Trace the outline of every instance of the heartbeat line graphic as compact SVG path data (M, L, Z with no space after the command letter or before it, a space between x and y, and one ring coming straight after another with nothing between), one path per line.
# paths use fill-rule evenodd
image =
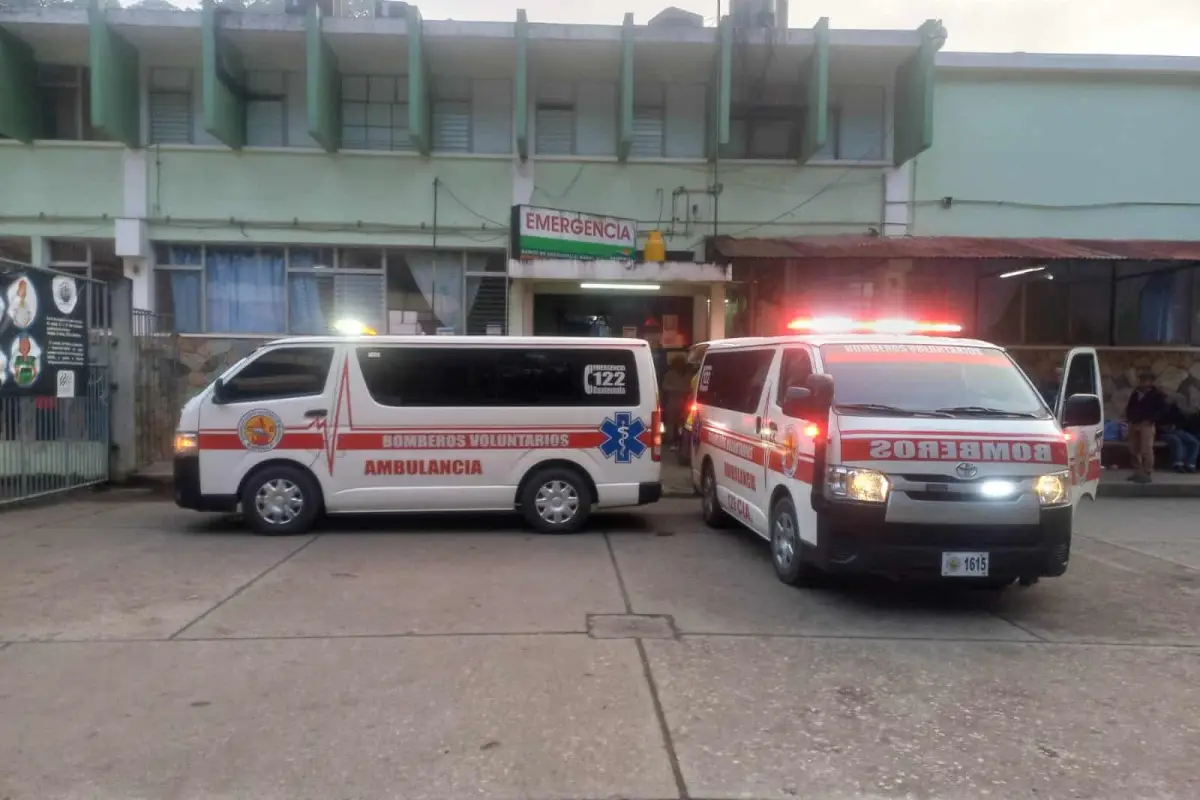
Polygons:
M309 424L308 429L319 431L323 438L323 446L330 475L333 476L336 460L337 444L340 431L342 405L344 400L347 413L348 428L353 429L353 416L349 384L348 358L344 360L339 376L336 393L336 399L332 417L316 418Z

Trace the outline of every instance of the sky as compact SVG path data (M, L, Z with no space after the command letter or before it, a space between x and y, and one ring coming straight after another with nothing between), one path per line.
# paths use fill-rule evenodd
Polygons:
M927 18L941 19L950 35L945 50L959 51L1071 53L1107 53L1200 56L1200 0L846 0L815 2L808 0L790 0L790 27L808 27L822 16L829 16L832 28L915 28ZM554 0L414 0L426 19L512 20L518 7L526 8L530 21L620 24L625 12L633 12L637 23L643 24L665 6L674 5L716 19L717 0L622 0L616 4ZM730 0L723 0L726 13Z

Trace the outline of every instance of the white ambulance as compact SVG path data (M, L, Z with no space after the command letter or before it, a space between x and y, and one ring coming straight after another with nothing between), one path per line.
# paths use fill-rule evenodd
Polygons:
M332 336L285 339L264 346L222 375L182 409L175 445L175 498L180 507L205 511L241 511L250 528L265 534L291 534L306 530L319 513L479 511L520 510L533 528L546 533L570 533L582 527L592 509L653 503L661 497L658 386L649 345L641 340L588 338Z
M1068 566L1074 508L1081 498L1094 497L1099 479L1103 422L1096 351L1079 348L1068 353L1055 409L1049 408L1030 380L1002 348L983 342L924 334L953 332L957 327L892 320L863 323L847 320L815 320L788 326L814 332L799 335L710 342L701 367L694 410L693 479L701 495L704 520L714 527L735 520L769 541L776 574L786 583L805 586L826 573L866 573L913 579L943 578L996 587L1064 574Z

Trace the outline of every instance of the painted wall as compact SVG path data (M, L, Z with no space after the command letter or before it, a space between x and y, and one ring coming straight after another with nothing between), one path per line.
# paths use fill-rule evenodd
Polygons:
M800 168L793 164L748 164L744 162L721 162L718 180L725 186L719 200L719 230L724 234L766 237L842 233L865 233L868 227L880 227L883 204L883 171L877 167L811 166ZM636 163L621 165L615 163L541 160L534 164L532 197L521 201L549 207L608 214L637 220L642 234L660 224L672 249L687 249L700 243L703 237L712 234L714 213L712 197L699 191L675 199L673 235L672 226L674 189L702 190L712 182L713 167L703 162L662 164Z
M1200 127L1200 84L1168 78L1133 80L1113 75L1098 77L1008 76L997 74L981 77L943 70L938 77L933 148L917 158L913 233L921 235L968 235L1021 237L1195 239L1200 228L1200 194L1196 193L1200 162L1195 133ZM1132 201L1143 203L1193 203L1189 206L1128 205ZM939 203L946 195L955 199L948 210Z
M121 212L123 200L122 177L122 146L113 144L72 142L62 144L40 141L33 147L10 141L0 141L0 223L7 217L74 217L100 220L101 215L118 216Z
M429 246L432 242L435 177L442 183L437 206L438 246L468 247L496 246L495 237L506 235L511 201L511 167L508 159L434 157L430 159L398 154L336 154L283 150L238 152L163 147L151 153L149 184L150 216L159 219L170 217L172 227L198 226L189 240L236 240L243 237L236 225L213 228L211 223L231 218L267 224L263 226L247 226L247 233L260 241L335 241L329 230L335 226L355 230L361 222L363 233L386 234L386 243ZM164 238L156 226L151 227L154 238ZM267 227L272 230L251 231L250 227ZM306 229L297 240L297 229Z

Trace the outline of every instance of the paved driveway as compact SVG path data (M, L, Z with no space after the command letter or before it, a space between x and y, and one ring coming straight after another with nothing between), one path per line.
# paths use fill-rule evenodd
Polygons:
M560 539L526 534L508 518L339 520L312 536L278 539L251 537L226 519L191 514L159 502L73 502L0 515L0 798L252 798L258 799L456 798L1197 798L1200 783L1200 501L1109 500L1087 510L1068 576L1002 594L861 584L801 592L774 580L765 546L746 534L704 530L692 501L667 501L642 514L603 516L590 533Z

